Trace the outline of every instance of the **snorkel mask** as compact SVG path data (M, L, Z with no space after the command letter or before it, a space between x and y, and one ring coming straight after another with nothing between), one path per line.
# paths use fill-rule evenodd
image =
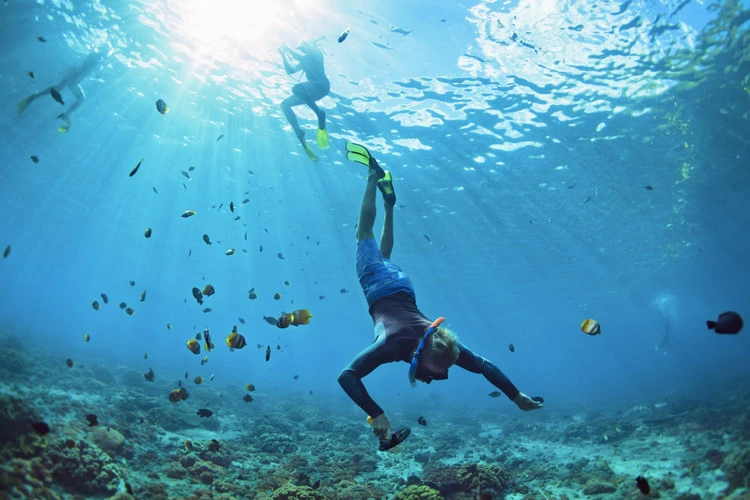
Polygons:
M413 355L408 373L409 380L412 387L416 387L416 376L420 355L422 350L425 346L425 343L428 337L435 332L441 323L445 321L445 317L438 317L430 326L420 341Z

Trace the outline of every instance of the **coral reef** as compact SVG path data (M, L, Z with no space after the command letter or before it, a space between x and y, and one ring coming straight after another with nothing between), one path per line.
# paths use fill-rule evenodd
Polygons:
M30 460L15 458L8 461L0 467L0 489L2 498L24 498L40 500L63 500L62 496L50 489L53 482L53 477L43 464L42 459L38 457Z
M444 498L439 491L428 486L424 485L419 486L417 485L410 485L396 495L395 500L443 500Z
M45 465L56 482L69 489L86 493L100 494L104 493L115 494L124 482L124 474L118 465L105 453L99 447L84 441L79 441L75 447L68 447L65 442L53 442L47 449L43 457Z

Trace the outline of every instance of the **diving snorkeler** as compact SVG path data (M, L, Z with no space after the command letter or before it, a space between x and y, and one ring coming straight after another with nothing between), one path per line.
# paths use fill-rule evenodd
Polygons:
M58 127L59 132L64 133L68 131L71 125L70 115L82 104L85 99L85 95L81 86L80 82L92 72L103 60L107 54L94 51L89 54L81 64L67 71L59 82L55 85L48 87L41 91L30 95L22 100L18 104L18 111L20 115L33 101L44 95L50 95L54 100L62 105L65 104L60 91L66 88L69 89L76 98L73 104L64 112L56 117L62 120L63 124Z
M326 113L315 103L330 93L330 83L325 73L323 52L311 40L301 44L296 51L291 49L284 45L279 49L287 75L292 75L300 71L305 74L307 81L294 85L292 89L293 94L281 103L281 109L303 147L307 155L313 162L317 162L318 158L306 143L304 133L292 108L302 104L306 105L316 114L318 121L318 126L316 142L320 149L327 149L329 145L328 134L326 128Z
M398 432L392 436L390 423L382 408L378 406L366 391L361 379L383 364L398 361L410 363L408 375L412 387L416 387L416 380L429 384L434 380L448 379L448 369L454 364L472 373L480 373L524 411L539 409L543 406L543 398L532 398L520 392L501 370L488 360L475 354L465 346L458 342L455 335L441 324L444 318L431 321L417 308L413 284L401 269L390 260L394 244L393 214L396 197L390 172L383 170L365 147L347 141L347 159L369 166L367 184L361 206L357 234L356 269L375 327L376 338L373 343L358 354L339 376L338 381L350 398L371 417L372 430L381 440L381 449L390 436L392 440L398 437ZM376 189L380 190L384 199L385 218L379 249L375 239L373 228L376 216Z

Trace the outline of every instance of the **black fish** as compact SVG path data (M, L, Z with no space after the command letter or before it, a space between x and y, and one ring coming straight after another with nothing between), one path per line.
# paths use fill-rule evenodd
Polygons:
M216 142L217 142L223 138L224 136L224 134L222 134L218 136L216 140Z
M88 420L89 427L97 426L98 424L98 419L96 415L94 414L87 414L86 417L87 422Z
M47 40L42 36L39 36L37 37L38 41L39 41L43 43L46 43Z
M285 258L281 252L280 251L277 255L277 256L280 260L284 260Z
M250 202L250 200L246 198L244 199L243 199L242 203L245 204Z
M259 247L259 252L262 253L263 251L263 247L261 244Z
M299 379L299 375L294 375L293 378L293 380L295 380Z
M340 291L341 295L342 294L348 293L348 290L344 288L341 288Z
M319 298L319 300L321 300L325 299L325 296L324 295L320 295Z
M321 483L320 479L317 479L312 485L312 489L315 490L319 488Z
M121 302L119 305L120 308L124 310L127 306L128 305L124 302Z
M251 396L247 394L243 397L243 401L247 402L248 403L252 402L253 400L252 396Z
M405 30L401 28L396 27L392 27L391 30L391 32L400 34L404 36L406 36L412 32L414 31L412 30Z
M108 303L108 297L105 293L100 294L100 295L105 305L106 304Z
M163 99L158 99L155 104L156 104L156 108L160 114L166 114L169 110L169 109L166 103Z
M195 167L194 166L190 166L188 169L189 172L191 172L195 170Z
M350 30L350 28L346 28L339 36L337 40L339 44L340 43L344 42L347 38L349 34Z
M266 361L268 361L270 360L271 350L270 345L268 345L266 350L265 357Z
M39 163L39 158L37 156L33 155L31 155L30 158L34 164Z
M210 245L213 243L210 241L210 237L206 234L203 234L203 240L206 244Z
M34 77L35 79L35 73L32 71L30 71L27 73L29 77L33 79Z
M212 410L206 409L200 409L196 412L199 417L204 418L208 418L212 416L213 414Z
M8 245L5 249L3 253L3 258L7 258L10 254L11 252L11 245Z
M638 488L643 495L648 495L650 492L650 486L648 482L644 477L639 475L636 479L636 483Z
M247 232L245 232L244 235L244 240L247 240Z
M425 418L422 416L420 416L417 421L419 425L426 426L427 426L427 422Z
M184 170L181 170L181 174L188 179L192 179L191 178L188 172Z
M150 368L148 372L149 373L144 374L144 377L147 381L152 382L154 381L154 373L152 369Z
M155 194L158 194L158 189L157 191L156 187L152 187L152 191L153 190Z
M130 279L129 283L131 286L135 286L135 281L131 280Z
M60 92L53 88L50 89L50 94L54 100L64 106L64 102Z
M202 340L202 333L200 332L198 332L195 337L195 339L199 341ZM187 376L186 377L187 379Z
M653 191L654 188L650 185L647 185L643 187L645 189L649 191Z
M708 329L712 330L719 334L736 334L740 332L743 327L743 321L739 314L735 312L725 312L720 314L717 321L706 321Z
M240 323L244 324L246 323L244 319L241 317L238 318L238 319Z
M144 158L142 158L135 167L129 174L130 177L134 176L137 172L139 168L144 160Z
M513 344L511 344L513 343L509 344L509 348L510 352L515 352L515 348Z
M267 316L263 316L263 319L269 324L275 326L277 326L277 319L273 317Z
M491 397L496 398L502 395L502 393L498 391L492 391L492 392L488 394Z
M234 205L233 201L229 203L230 211L233 212L234 212Z
M202 310L203 313L209 313L213 310L212 309L207 307Z
M204 304L203 303L203 296L199 288L193 286L192 290L192 294L193 296L199 304L200 305Z
M32 423L31 426L35 432L36 432L41 435L46 435L50 432L50 428L49 425L44 422L35 422L37 423Z
M432 243L432 241L430 237L428 236L430 235L425 234L423 235L426 240L430 243Z

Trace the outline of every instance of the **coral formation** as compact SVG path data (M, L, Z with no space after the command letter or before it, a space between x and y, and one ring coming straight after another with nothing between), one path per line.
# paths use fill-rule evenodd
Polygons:
M396 495L395 500L443 500L444 498L439 491L428 486L424 485L419 486L417 485L410 485Z

